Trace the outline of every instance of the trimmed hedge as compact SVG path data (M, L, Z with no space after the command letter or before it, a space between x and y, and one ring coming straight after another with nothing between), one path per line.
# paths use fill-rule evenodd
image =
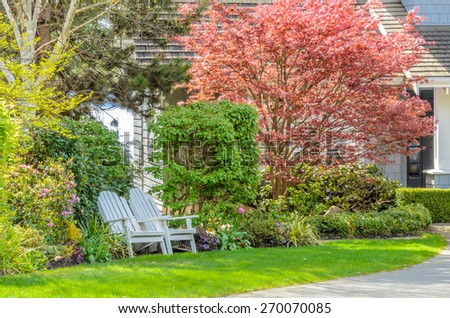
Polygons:
M430 211L432 218L433 222L437 223L446 222L450 222L450 189L422 188L399 188L396 192L397 199L397 204L402 205L414 203L419 203L423 205Z
M323 215L307 217L307 222L316 227L322 239L349 238L364 238L383 237L406 236L419 234L425 231L432 222L431 216L428 210L422 204L411 204L406 206L394 207L381 212L361 213L340 213L328 216Z

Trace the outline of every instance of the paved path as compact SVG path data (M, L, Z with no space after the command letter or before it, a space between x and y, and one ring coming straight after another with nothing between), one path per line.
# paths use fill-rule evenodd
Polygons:
M329 297L336 298L365 297L374 298L423 298L427 297L438 298L450 298L450 224L437 224L432 227L437 232L443 234L449 241L449 245L436 257L424 263L397 271L387 272L357 277L346 278L323 282L289 287L258 291L244 294L233 295L230 297L255 298L296 298L300 297L317 298L324 298Z

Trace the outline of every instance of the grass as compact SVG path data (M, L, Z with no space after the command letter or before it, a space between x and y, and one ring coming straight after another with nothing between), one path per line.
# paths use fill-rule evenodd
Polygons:
M394 270L422 262L436 255L446 245L446 241L439 235L426 234L422 238L378 240L352 240L332 241L316 247L284 248L267 248L247 250L208 252L195 254L182 253L169 256L159 255L149 255L116 261L106 264L92 264L35 273L0 277L0 297L100 297L216 297L262 289L309 283L377 272Z

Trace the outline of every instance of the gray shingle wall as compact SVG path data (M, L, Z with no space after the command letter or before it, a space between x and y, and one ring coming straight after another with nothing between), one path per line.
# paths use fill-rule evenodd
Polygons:
M157 46L154 42L142 39L137 38L133 39L135 47L135 57L138 62L142 64L147 64L151 63L153 59L158 58L164 63L167 63L178 58L187 59L194 57L194 53L186 50L183 46L176 42L171 42L167 45L163 47ZM272 4L274 0L216 0L217 3L225 3L234 4L238 7L253 7L259 4ZM197 0L174 0L175 3L186 4L199 2Z
M450 0L402 0L403 5L404 5L406 10L409 11L417 7L419 8L419 14L427 18L427 20L423 22L423 25L450 25Z
M402 187L406 187L407 183L407 173L406 168L407 170L406 164L407 160L406 156L402 155L393 155L389 157L390 164L381 164L377 167L382 171L384 176L392 180L399 181Z
M427 174L426 177L426 187L429 188L450 188L450 175L446 174Z

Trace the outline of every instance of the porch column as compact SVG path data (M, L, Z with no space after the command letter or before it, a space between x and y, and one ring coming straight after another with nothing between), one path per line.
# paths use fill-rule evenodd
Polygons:
M450 136L450 123L448 119L450 116L450 83L449 86L440 85L434 88L434 116L437 121L434 138L434 169L423 171L426 175L426 187L437 188L450 188L450 141L447 136Z

